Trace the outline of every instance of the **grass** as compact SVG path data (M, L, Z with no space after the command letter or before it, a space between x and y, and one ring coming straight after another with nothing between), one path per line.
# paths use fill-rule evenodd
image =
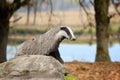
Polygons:
M9 44L19 44L26 40L30 39L36 36L36 35L40 35L46 32L48 29L46 28L41 27L41 30L40 27L36 27L34 28L30 26L31 27L25 27L21 26L23 27L16 26L16 27L10 29L9 39L8 43L9 41ZM89 36L90 32L88 32L89 30L88 29L82 30L84 29L80 30L78 30L80 29L74 26L71 28L75 28L74 27L76 28L76 30L74 29L74 33L77 38L77 40L75 41L64 40L63 43L77 44L76 43L78 44L79 42L80 44L82 43L86 43L90 40L89 39L85 40L84 38L88 36ZM79 40L82 39L84 40Z
M12 43L17 44L19 44L26 40L30 39L36 36L36 35L40 35L44 33L49 30L49 28L53 27L51 26L48 27L48 25L34 25L36 26L30 25L29 26L23 25L16 25L14 26L13 26L10 28L9 41L8 40L9 44L14 44ZM77 38L77 40L75 41L64 40L63 43L78 44L86 43L90 44L94 44L96 42L95 35L96 30L95 29L93 26L92 28L90 27L85 28L81 27L81 28L77 25L70 25L74 33ZM119 31L120 33L120 25L118 24L112 24L111 27L110 32L111 32L115 33ZM94 36L93 40L91 40L91 35L92 35Z
M46 30L41 30L35 29L37 30L27 29L12 29L10 32L11 35L21 35L30 34L28 35L37 34L42 34L46 32Z
M68 80L77 80L74 78L69 76L65 76L65 79Z
M111 31L115 33L116 32L120 30L120 24L113 24L111 27Z
M36 34L42 34L49 30L49 27L52 28L52 26L47 27L43 27L48 25L46 25L45 25L41 27L39 26L29 26L31 27L27 26L22 27L24 26L20 27L22 26L14 26L14 27L10 29L10 35L18 35L31 34L29 35ZM75 35L79 35L77 36L84 34L89 34L94 33L95 35L95 28L91 28L89 27L85 29L80 29L79 27L72 25L71 26L71 27Z

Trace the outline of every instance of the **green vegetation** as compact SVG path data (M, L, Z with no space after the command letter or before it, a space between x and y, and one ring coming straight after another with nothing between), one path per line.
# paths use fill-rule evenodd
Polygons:
M77 80L74 78L69 76L65 76L66 80Z
M11 28L10 34L13 35L19 35L30 34L28 35L37 34L42 34L46 32L46 30L42 30L34 29L36 30L28 29L19 29L21 28L17 29L19 28L15 29L16 28L12 29Z
M111 28L112 32L117 32L119 29L120 28L120 24L114 24L110 26L112 27Z
M48 30L46 29L50 29L45 27L43 29L43 26L38 28L38 25L37 27L29 26L31 27L27 26L22 27L16 26L14 27L16 28L11 28L10 33L12 35L16 35L16 34L18 35L31 34L29 35L34 34L42 34L46 32ZM71 27L73 30L75 35L79 35L77 36L84 34L91 34L91 33L95 34L96 30L95 32L95 27L88 27L84 29L85 28L81 29L79 28L81 27L72 26ZM112 32L117 32L119 30L120 26L120 24L112 24L110 29L111 29ZM50 25L50 27L51 27L51 26Z
M8 43L11 44L19 44L26 40L30 39L36 36L44 33L50 28L52 28L50 27L52 26L48 27L40 26L42 27L36 26L20 26L22 27L18 26L16 26L12 28L11 27L10 31ZM93 35L94 38L95 36L95 32L96 32L94 27L88 27L84 29L79 29L80 27L75 26L71 26L72 30L73 29L75 36L76 34L77 40L75 41L64 40L63 43L78 44L82 44L87 43L91 45L92 44L96 43L96 40L95 39L91 39L92 35ZM115 25L111 25L110 32L115 33L120 32L120 28L119 24L113 24ZM117 42L119 41L116 39L112 39L112 40L109 41L112 42L110 41L114 42L112 41ZM12 39L11 37L12 35Z

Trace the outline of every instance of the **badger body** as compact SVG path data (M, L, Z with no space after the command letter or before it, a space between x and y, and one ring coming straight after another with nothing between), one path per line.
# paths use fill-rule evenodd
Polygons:
M69 27L65 26L60 26L62 27L56 27L49 30L49 31L42 35L36 37L30 40L24 42L20 47L16 53L16 56L25 55L44 55L51 56L55 58L61 62L62 64L63 62L63 61L61 57L60 56L59 50L58 49L60 42L66 38L71 40L75 40L75 37L72 31Z

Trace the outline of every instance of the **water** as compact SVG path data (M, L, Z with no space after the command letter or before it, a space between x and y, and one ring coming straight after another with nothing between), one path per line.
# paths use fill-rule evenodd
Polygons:
M90 46L91 45L85 44L61 44L59 47L59 49L62 59L66 62L77 60L77 61L86 62L93 62L95 61L96 51L96 46L95 44ZM115 44L111 47L109 47L109 51L110 55L109 53L110 56L112 61L115 62L120 62L120 51L119 51L120 49L120 45L119 44ZM18 48L18 46L12 46L8 45L7 50L7 54L8 52L7 57L8 60L14 57L15 53Z
M63 60L69 62L67 61L71 61L75 60L89 62L93 62L95 58L96 46L96 45L89 46L88 44L83 44L85 45L81 44L83 45L71 44L62 44L62 46L61 44L59 48L61 55L61 56Z

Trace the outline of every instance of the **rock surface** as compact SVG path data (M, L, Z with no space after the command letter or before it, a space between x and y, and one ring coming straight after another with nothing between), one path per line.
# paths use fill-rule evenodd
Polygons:
M16 57L12 59L11 60L4 63L0 64L0 77L4 80L65 80L64 75L64 68L62 64L60 63L55 59L49 56L37 55L30 55L28 56L22 56Z

